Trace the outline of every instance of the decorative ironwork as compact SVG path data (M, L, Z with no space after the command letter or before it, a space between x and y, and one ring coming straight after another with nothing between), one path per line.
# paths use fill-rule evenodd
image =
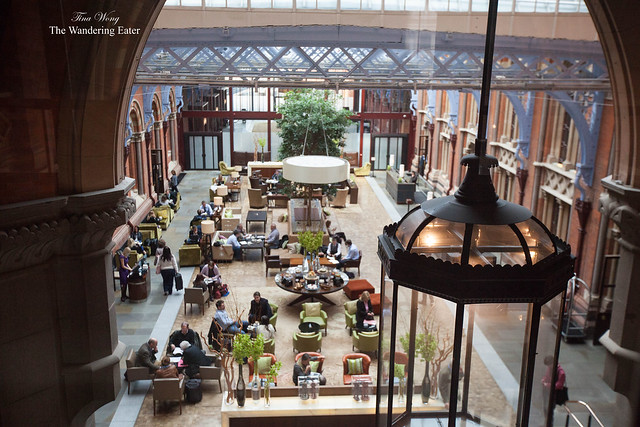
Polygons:
M136 77L136 84L176 83L239 86L362 88L471 89L480 87L484 51L483 35L341 26L301 26L297 27L267 27L231 28L225 33L220 28L202 29L157 29L153 31L144 49ZM604 57L599 42L540 39L517 37L497 37L493 66L493 89L532 90L607 90L610 86Z

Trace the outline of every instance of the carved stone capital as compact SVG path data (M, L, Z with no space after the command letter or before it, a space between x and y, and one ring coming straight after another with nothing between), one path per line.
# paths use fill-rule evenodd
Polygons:
M125 196L134 183L133 179L127 178L119 186L107 190L4 206L0 208L0 264L0 273L22 269L42 263L56 255L84 254L102 250L110 244L115 229L126 222L135 212L135 201Z
M640 230L637 226L640 222L640 189L633 188L613 181L610 176L601 180L603 187L608 191L601 194L599 200L599 208L600 212L612 219L620 227L620 236L618 239L619 243L627 249L636 253L640 253Z

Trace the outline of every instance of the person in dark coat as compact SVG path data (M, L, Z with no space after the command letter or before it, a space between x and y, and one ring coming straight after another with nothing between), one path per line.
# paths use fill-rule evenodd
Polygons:
M154 373L158 370L159 366L155 364L156 360L157 347L158 341L154 338L150 338L147 342L143 344L136 353L135 366L140 367L148 367L150 373Z
M170 340L170 347L172 352L176 347L179 347L182 342L186 341L193 345L196 343L196 335L194 331L189 328L189 322L182 322L180 331L176 331L171 335Z
M249 324L259 321L264 314L270 318L274 315L273 314L271 307L269 304L267 299L261 297L261 295L257 290L253 295L253 299L251 303L249 314Z
M200 366L210 366L212 362L210 358L205 355L202 350L192 345L187 341L183 341L180 345L180 347L183 351L182 361L187 366L185 369L185 374L190 378L198 378L199 376Z

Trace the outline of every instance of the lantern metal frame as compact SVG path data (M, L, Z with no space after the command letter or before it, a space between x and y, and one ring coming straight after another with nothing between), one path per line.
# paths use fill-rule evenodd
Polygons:
M556 321L554 364L557 364L562 316L568 280L573 276L574 259L569 245L553 234L524 207L499 199L493 186L489 171L498 165L497 159L486 154L486 133L492 61L485 60L475 154L463 157L460 163L468 168L466 175L455 195L429 200L405 215L399 222L386 226L382 235L378 236L378 253L381 263L381 299L383 306L380 321L380 347L387 338L384 333L388 319L384 312L391 310L389 366L394 366L398 308L398 292L401 287L446 299L456 304L449 402L453 402L446 413L450 426L455 426L457 418L473 419L474 415L468 412L469 377L465 376L461 411L457 409L458 388L465 313L465 306L470 306L468 321L466 369L469 373L471 348L473 344L474 304L495 303L528 303L520 377L516 421L517 426L526 426L529 422L537 345L543 305L563 293ZM412 418L441 416L444 412L412 413L413 374L408 377L406 407L399 417L393 405L393 381L389 381L388 387L383 386L385 376L383 363L379 363L376 415L377 425L406 425ZM493 261L477 262L471 259L479 229L503 226L506 234L511 233L517 244L508 245L501 242L484 245L488 252L522 252L523 263L502 263L497 255ZM457 225L455 235L460 245L441 247L442 260L437 258L438 250L415 250L418 239L439 232L428 227L434 221ZM533 260L532 250L519 225L526 222L533 225L538 236L549 243L545 255ZM490 0L487 27L485 58L493 58L498 0ZM411 302L410 339L408 372L413 372L415 353L417 297L413 292ZM391 307L385 307L385 276L393 281ZM551 426L553 410L553 393L549 394L546 416L546 424ZM460 253L459 259L448 260L448 252ZM552 380L553 385L556 374L554 370Z

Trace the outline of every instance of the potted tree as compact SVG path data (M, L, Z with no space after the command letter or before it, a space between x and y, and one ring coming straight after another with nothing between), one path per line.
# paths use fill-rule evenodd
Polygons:
M434 358L437 347L437 341L436 337L427 331L416 334L415 347L415 356L420 358L423 363L425 363L425 371L422 383L421 397L424 404L428 403L430 395L431 383L429 373L430 362ZM410 344L409 333L404 334L406 335L400 337L400 341L405 353L408 353Z

